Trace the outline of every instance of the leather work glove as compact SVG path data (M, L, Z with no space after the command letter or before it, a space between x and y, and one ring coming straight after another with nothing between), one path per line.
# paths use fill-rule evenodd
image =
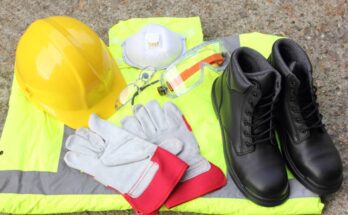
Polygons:
M188 166L183 161L167 151L120 128L100 118L94 114L89 118L89 129L85 128L78 129L74 135L69 136L66 142L66 146L70 151L66 153L64 160L68 166L86 173L94 177L97 181L120 192L137 213L148 214L155 212L161 207L183 175ZM179 152L182 147L177 141L172 143L175 147Z
M198 197L220 188L226 184L226 177L220 169L200 155L199 146L192 133L189 125L180 110L174 104L169 102L164 105L163 110L156 101L150 101L145 106L139 105L134 106L134 115L132 118L131 116L124 118L121 122L125 129L140 137L150 142L160 146L169 151L175 154L189 165L189 167L181 181L167 200L165 204L168 208L170 208ZM177 148L172 146L172 143L177 143L179 140L184 146L181 151L172 152L172 148Z

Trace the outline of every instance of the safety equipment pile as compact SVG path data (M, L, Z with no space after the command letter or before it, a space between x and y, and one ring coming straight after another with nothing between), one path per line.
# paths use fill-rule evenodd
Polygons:
M132 112L130 104L120 109L109 117L102 114L106 107L114 110L115 99L118 94L113 89L123 90L125 85L116 80L120 72L128 84L141 77L137 84L139 88L143 88L142 81L146 79L139 69L130 66L123 61L122 45L125 40L138 32L146 25L154 23L162 25L185 38L187 50L203 43L203 34L199 17L183 18L171 18L167 17L139 19L139 18L121 21L109 30L109 48L101 52L97 45L102 43L100 39L90 39L88 31L83 30L68 17L48 17L33 23L38 29L29 27L25 35L35 33L26 49L17 49L27 51L22 59L37 63L38 68L43 68L38 74L48 79L43 92L49 92L45 98L58 100L48 87L57 86L48 81L58 78L60 89L54 92L60 95L61 91L70 90L65 99L50 106L45 105L41 106L28 96L37 96L37 90L28 90L20 85L18 69L25 73L24 66L14 66L14 77L9 105L9 110L0 141L0 149L4 152L0 157L0 211L4 213L29 214L66 213L88 211L129 210L131 206L120 193L106 187L88 175L67 166L63 159L67 151L65 143L68 136L75 133L74 127L81 127L80 123L73 125L49 110L61 110L61 103L71 105L71 116L76 120L84 118L83 128L88 125L89 111L95 112L98 116L116 124ZM318 196L306 188L288 171L289 185L291 190L289 199L279 207L268 208L257 205L245 198L235 185L227 171L224 158L220 128L211 103L210 90L214 80L219 74L211 71L211 67L205 67L204 80L188 93L172 100L166 96L160 96L157 91L159 83L148 87L136 97L136 102L144 104L155 98L161 105L170 100L175 103L185 115L193 129L193 133L200 147L200 154L223 170L227 178L227 185L213 192L170 209L170 211L217 214L316 214L322 212L323 204ZM268 57L274 42L278 36L255 33L249 33L222 38L230 53L239 47L250 47L261 53L264 57ZM112 53L111 63L116 60L119 70L114 79L109 75L108 50ZM201 72L199 71L184 81L190 86L196 81ZM107 87L108 96L97 96ZM186 62L190 65L196 65L195 57ZM159 80L161 75L158 71L151 80ZM104 154L104 148L98 147L97 154ZM54 31L44 28L48 22ZM182 85L174 85L176 92L183 92L177 87ZM29 84L34 84L36 80L31 80L28 74ZM115 79L111 88L106 84ZM49 36L48 44L43 36ZM61 72L71 78L65 79ZM89 74L88 69L97 71ZM82 104L82 109L78 108L78 104ZM127 193L127 189L118 188ZM19 56L15 64L21 60ZM28 61L28 69L32 68ZM93 104L101 108L97 110Z
M73 135L69 136L66 142L66 146L70 151L66 153L64 159L67 165L90 175L104 185L119 191L132 206L136 212L148 214L156 212L164 204L170 208L198 197L220 188L226 184L226 178L222 171L199 154L199 148L189 125L182 114L173 103L166 103L162 109L156 101L151 101L144 106L138 105L134 107L134 116L125 118L122 122L124 129L118 127L107 121L101 119L93 113L89 120L89 128L80 128Z

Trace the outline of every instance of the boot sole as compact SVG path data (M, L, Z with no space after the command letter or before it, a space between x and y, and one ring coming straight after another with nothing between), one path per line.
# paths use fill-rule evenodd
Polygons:
M212 91L211 93L213 108L217 117L218 118L221 130L221 134L223 139L223 143L224 155L226 163L228 170L229 173L236 185L243 194L249 199L259 205L261 205L267 207L271 207L279 205L283 203L288 198L290 190L288 184L286 190L286 195L285 195L280 199L271 199L262 197L252 192L245 187L231 166L227 155L227 151L226 144L227 144L224 133L221 120L217 109L218 107L216 101L216 97L214 92L215 86L217 79L213 83L212 87Z
M340 181L332 186L323 186L318 184L314 182L309 178L302 174L301 172L296 166L291 156L288 152L287 147L288 141L286 137L284 136L286 135L285 131L281 130L279 130L280 143L282 151L283 156L285 159L288 167L293 174L296 178L299 181L307 188L313 192L319 195L326 195L337 191L341 186L343 178L340 179Z

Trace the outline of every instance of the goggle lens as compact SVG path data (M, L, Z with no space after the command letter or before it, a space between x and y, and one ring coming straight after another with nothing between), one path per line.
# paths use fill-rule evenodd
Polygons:
M207 66L212 69L216 71L223 70L226 64L227 58L229 61L229 53L225 50L220 41L216 41L203 46L198 46L190 50L170 66L167 69L163 74L161 78L161 87L158 88L158 90L161 95L165 94L171 97L176 97L190 90L199 84L203 79L204 71L204 67Z

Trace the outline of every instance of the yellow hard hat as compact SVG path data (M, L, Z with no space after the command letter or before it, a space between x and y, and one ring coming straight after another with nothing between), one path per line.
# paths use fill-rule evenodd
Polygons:
M21 38L18 44L16 52L16 61L15 68L16 78L21 88L29 100L43 110L52 115L70 127L75 128L87 126L88 119L91 113L95 113L104 118L108 117L115 112L115 107L119 94L126 85L116 63L112 57L108 49L104 43L93 30L83 23L73 18L61 16L56 16L37 20L30 25Z

